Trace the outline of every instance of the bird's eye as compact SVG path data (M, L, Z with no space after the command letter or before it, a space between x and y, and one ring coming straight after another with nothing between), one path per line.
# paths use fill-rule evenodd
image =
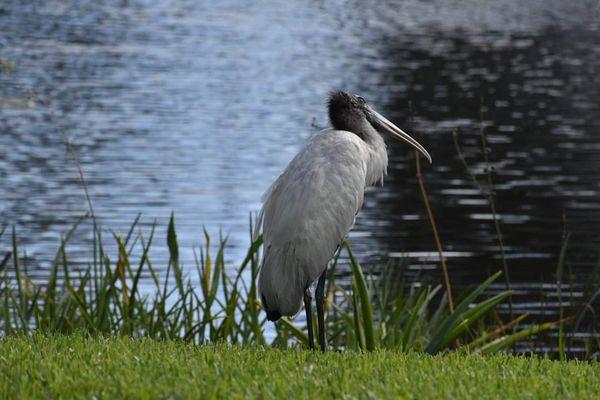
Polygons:
M358 99L361 104L364 104L366 102L364 98L359 96L358 95Z

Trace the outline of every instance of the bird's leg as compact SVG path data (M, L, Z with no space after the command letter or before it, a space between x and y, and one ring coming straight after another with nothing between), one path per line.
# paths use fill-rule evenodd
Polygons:
M308 331L309 345L310 349L314 349L314 334L312 314L311 305L311 299L310 295L305 292L304 297L304 304L306 313L307 331Z
M316 290L315 299L316 297L316 305L317 309L319 342L322 352L325 352L326 348L325 335L324 312L323 305L324 307L324 292L326 276L327 268L325 269L319 278Z

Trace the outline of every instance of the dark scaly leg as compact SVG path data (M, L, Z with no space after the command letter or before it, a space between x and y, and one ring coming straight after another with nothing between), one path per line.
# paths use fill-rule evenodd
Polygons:
M322 352L325 352L326 348L325 335L324 312L323 305L324 307L324 300L325 292L324 294L327 267L320 276L318 282L315 295L316 299L316 303L317 309L319 342Z
M312 314L311 307L311 298L305 291L304 298L304 303L306 315L307 331L308 331L309 345L310 349L314 349L314 334Z

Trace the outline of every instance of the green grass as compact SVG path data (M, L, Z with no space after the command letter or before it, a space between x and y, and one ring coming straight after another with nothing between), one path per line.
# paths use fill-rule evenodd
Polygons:
M340 397L363 398L562 398L591 399L600 397L600 362L554 361L533 357L518 357L505 354L483 355L454 352L431 356L422 353L379 350L370 353L350 352L330 352L325 354L303 350L283 350L253 346L244 347L221 344L195 345L181 341L158 341L151 339L111 338L91 338L82 334L62 335L35 334L31 335L0 338L0 398L249 398L317 398Z

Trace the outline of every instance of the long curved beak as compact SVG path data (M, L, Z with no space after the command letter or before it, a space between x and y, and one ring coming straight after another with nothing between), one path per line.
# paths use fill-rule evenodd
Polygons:
M387 119L376 111L369 107L368 110L370 122L374 125L376 129L380 128L393 137L399 140L407 142L423 154L427 158L430 163L432 163L432 159L428 152L418 142Z

